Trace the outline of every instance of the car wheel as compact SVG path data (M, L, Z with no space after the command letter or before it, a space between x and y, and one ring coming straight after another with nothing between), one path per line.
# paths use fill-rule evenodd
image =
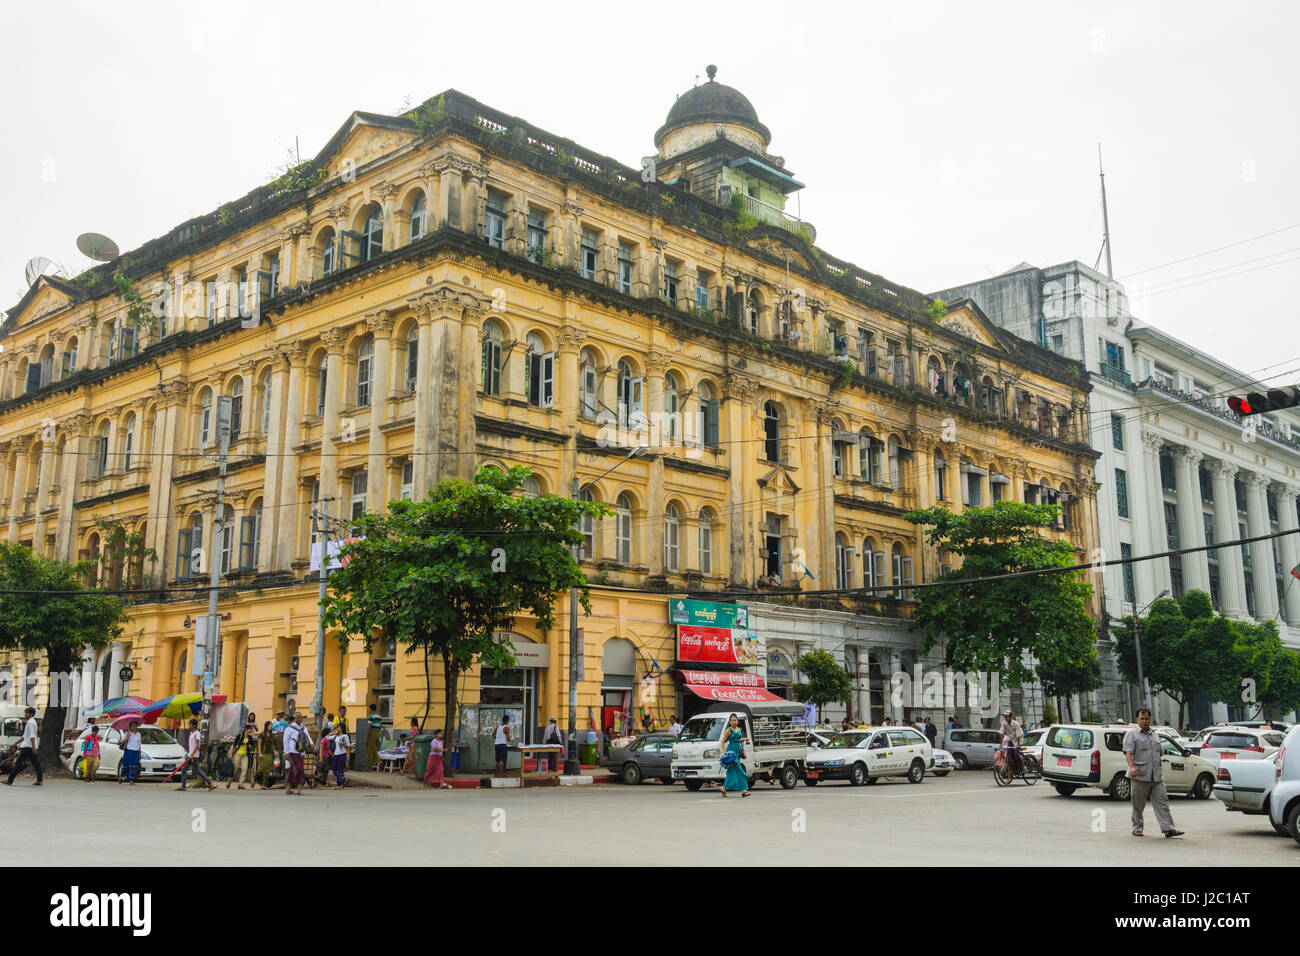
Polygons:
M750 791L756 790L758 782L761 782L759 776L752 776L748 778L747 787Z
M642 779L642 774L641 770L637 764L633 762L628 762L622 769L620 776L621 781L627 785L636 785L640 783Z
M1295 839L1297 843L1300 843L1300 802L1298 802L1287 812L1286 824L1287 832Z
M940 777L945 777L951 772L947 770L941 771L935 771L933 776Z
M693 792L699 791L702 786L702 781L698 780L687 779L683 780L683 784L688 791Z
M1059 796L1071 797L1078 788L1077 785L1062 783L1054 783L1053 786Z
M805 777L804 780L805 785L811 787L817 785L819 781L817 779Z
M780 769L779 774L779 782L782 788L788 790L792 789L797 785L798 779L798 774L795 766L791 764L787 764Z
M1111 799L1118 801L1128 801L1131 797L1131 780L1127 773L1121 772L1115 775L1107 791Z
M854 786L860 786L869 782L871 778L867 769L862 763L855 763L851 769L850 776L850 783Z
M918 759L912 762L909 768L907 775L908 782L914 784L919 784L923 782L925 774L924 762Z
M963 753L954 754L954 762L957 770L967 770L969 767L969 762L967 756Z
M73 772L75 778L80 780L85 779L84 774L84 758L78 758L74 764Z
M1209 799L1213 793L1214 779L1209 773L1202 773L1197 779L1191 791L1191 796L1196 799L1201 800Z

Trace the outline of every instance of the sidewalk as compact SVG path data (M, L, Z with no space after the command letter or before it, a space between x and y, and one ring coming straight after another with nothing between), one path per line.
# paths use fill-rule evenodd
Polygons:
M422 779L402 774L377 771L350 771L347 777L349 786L394 790L418 790L422 788ZM560 786L570 786L617 782L618 777L604 768L583 767L579 778L561 777ZM492 786L495 778L490 774L466 774L443 778L456 789L474 789ZM496 783L510 787L519 787L518 776L507 776ZM528 786L555 786L547 782L539 781Z

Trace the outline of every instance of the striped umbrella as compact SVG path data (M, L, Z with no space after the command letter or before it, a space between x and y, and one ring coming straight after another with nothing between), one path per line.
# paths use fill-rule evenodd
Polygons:
M153 702L147 698L134 695L116 698L105 701L95 713L112 716L135 714L141 714L153 706Z
M175 695L155 701L148 709L141 713L146 722L153 723L161 719L184 720L199 714L203 705L203 694L196 692L189 692Z

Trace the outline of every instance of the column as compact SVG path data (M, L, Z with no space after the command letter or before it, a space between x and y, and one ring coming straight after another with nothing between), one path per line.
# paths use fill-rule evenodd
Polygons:
M174 482L177 458L169 450L184 447L181 435L182 418L191 390L188 383L176 381L162 385L163 399L159 410L154 439L158 452L153 454L150 465L150 490L149 503L151 518L149 526L149 545L160 557L155 567L158 584L166 581L174 572L173 556L176 543L177 516L173 513L176 494Z
M340 514L339 491L337 476L339 424L340 405L343 388L343 347L346 334L342 328L331 328L322 333L321 338L327 350L327 385L320 443L320 475L322 500L327 502L327 510L336 517Z
M571 496L573 483L577 469L577 443L579 403L575 398L580 384L578 358L588 332L572 323L561 326L558 332L557 378L556 383L557 405L561 413L560 430L562 434L575 436L574 440L568 442L561 456L560 483L553 493L565 497ZM565 308L575 310L573 318L577 318L577 303L566 299Z
M454 443L449 446L443 441L447 454L440 456L439 466L443 477L457 476L471 480L477 468L477 438L476 415L478 407L478 368L482 330L485 309L482 301L464 295L458 302L460 315L459 342L455 341L455 326L449 322L447 329L448 341L444 359L444 374L454 370L459 377L459 403L454 415L447 416L447 422L458 422Z
M817 500L818 528L806 528L805 559L821 583L810 587L825 588L837 586L834 577L837 559L835 537L834 479L832 455L833 451L831 425L833 404L821 401L813 400L806 403L806 414L809 421L814 424L816 437L814 462L818 488L826 490ZM857 549L862 543L850 541L850 545ZM748 450L751 455L757 452L752 449ZM814 452L810 447L805 453Z
M387 500L388 484L386 480L384 455L385 441L382 425L386 422L389 399L391 363L391 338L395 317L389 310L382 310L366 315L367 330L373 335L374 351L368 442L367 487L367 510L373 513L383 512Z
M280 471L280 490L277 499L281 513L277 518L276 533L276 545L272 567L279 569L286 569L296 557L296 536L301 518L299 509L289 506L299 501L298 492L300 458L296 450L301 440L301 432L303 391L306 378L306 350L303 344L295 342L285 348L284 354L289 363L289 371L283 422L283 438L279 446L282 452Z
M461 226L464 231L480 239L484 238L486 222L485 217L487 192L486 181L486 171L480 167L471 166L465 180Z
M86 437L91 424L91 417L86 414L76 414L62 424L65 437L60 483L61 491L56 529L55 560L70 562L75 558L75 537L73 525L73 512L79 490L80 464L84 461L87 444Z
M1284 571L1283 619L1293 626L1300 626L1300 583L1291 579L1290 572L1300 561L1300 541L1294 533L1277 538L1278 548ZM1295 531L1300 525L1297 513L1297 498L1300 494L1300 488L1282 483L1274 486L1277 498L1279 531Z
M1267 621L1275 618L1279 611L1275 575L1275 566L1271 540L1262 540L1249 545L1252 558L1256 619L1260 621ZM1266 496L1269 479L1257 473L1246 478L1248 534L1253 537L1270 533Z
M37 554L45 555L45 521L43 513L48 506L49 490L53 482L53 462L57 433L57 429L50 429L50 433L42 441L39 474L34 511L34 526L32 544Z
M1235 541L1239 536L1239 531L1234 479L1238 470L1236 466L1221 460L1214 460L1209 466L1213 476L1215 539L1219 542ZM1234 545L1217 548L1221 587L1221 611L1230 617L1243 618L1247 616L1243 564L1240 548Z
M752 581L753 568L745 547L746 538L753 541L750 520L751 509L746 503L746 496L754 491L753 472L753 460L757 452L746 440L752 437L752 414L748 404L754 393L754 381L729 372L724 385L727 416L727 434L723 440L729 442L728 523L728 562L729 584L743 586Z
M1198 466L1202 458L1201 452L1185 447L1176 447L1174 452L1177 494L1177 516L1180 533L1180 548L1201 547L1206 544L1203 523ZM1181 555L1186 590L1197 589L1210 592L1207 551Z
M397 233L397 225L394 214L395 210L396 195L399 187L391 183L386 183L379 186L376 191L381 207L383 219L382 251L386 252L391 251L399 246L401 241Z
M12 441L15 458L13 482L10 504L10 514L8 532L8 541L15 544L18 540L19 532L19 521L23 513L24 504L23 500L26 490L27 455L31 440L26 436L19 436Z
M407 301L417 313L418 331L417 369L414 406L413 461L413 500L423 500L433 485L433 420L431 412L432 406L432 331L433 315L429 303L418 297Z
M289 354L284 349L276 349L274 355L271 372L270 406L266 439L266 455L263 479L263 501L262 520L258 547L260 560L258 570L263 572L278 570L287 566L287 561L276 553L278 523L285 517L280 506L282 487L282 474L286 465L285 428L285 389Z
M647 545L647 565L650 576L664 575L665 571L665 524L666 498L664 488L664 457L660 454L652 457L649 462L649 479L647 487L646 508L645 537ZM688 567L681 562L680 541L681 528L679 525L679 571Z
M1157 433L1144 430L1142 434L1143 448L1143 472L1140 482L1130 482L1131 514L1140 534L1145 533L1147 541L1141 542L1144 554L1160 553L1168 550L1167 536L1164 519L1164 505L1160 474L1159 452L1165 440ZM1137 596L1142 604L1163 590L1172 588L1168 558L1145 562L1153 578L1153 591L1149 597L1145 597L1139 592ZM1143 505L1132 492L1139 488L1145 495L1146 520L1141 517Z
M903 716L901 707L896 706L894 702L894 696L891 692L894 675L900 675L904 673L901 664L901 653L897 650L889 647L888 651L889 659L889 677L884 686L885 712L891 716L895 723L900 722Z
M461 175L455 159L449 155L435 160L434 169L439 177L438 200L436 210L436 222L438 228L460 226L459 210L452 201L453 179Z

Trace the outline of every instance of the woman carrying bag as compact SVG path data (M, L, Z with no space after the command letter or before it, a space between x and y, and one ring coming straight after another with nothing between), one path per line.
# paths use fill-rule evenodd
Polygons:
M733 713L729 716L728 724L723 733L722 741L727 749L721 761L726 773L721 792L725 798L728 794L728 790L740 790L743 798L749 796L749 781L748 776L741 762L744 755L744 735L737 715Z
M258 762L254 785L260 780L264 789L270 789L276 768L277 756L276 736L271 730L272 725L270 721L265 721L258 743Z

